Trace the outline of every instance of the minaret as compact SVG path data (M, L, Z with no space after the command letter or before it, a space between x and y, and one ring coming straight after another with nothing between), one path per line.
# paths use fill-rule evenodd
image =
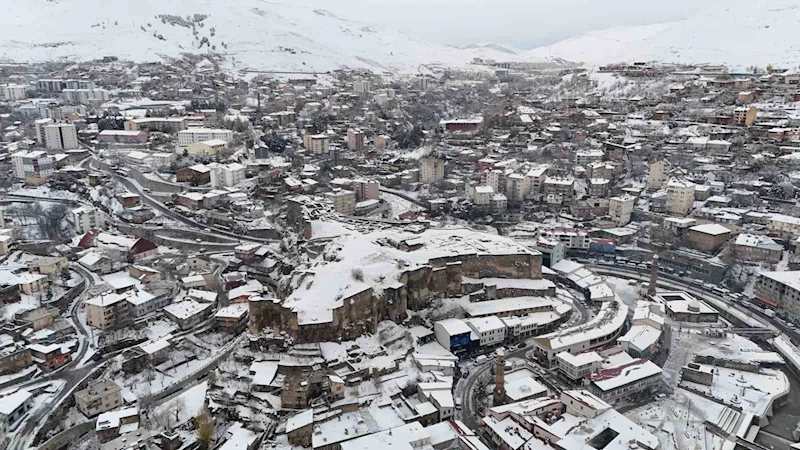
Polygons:
M653 255L652 262L650 278L648 289L648 295L653 296L656 292L656 288L658 277L658 263L659 259L658 255Z
M497 356L495 362L495 388L493 394L493 405L498 406L504 404L505 398L505 383L504 379L505 357L504 349L501 347L496 350Z

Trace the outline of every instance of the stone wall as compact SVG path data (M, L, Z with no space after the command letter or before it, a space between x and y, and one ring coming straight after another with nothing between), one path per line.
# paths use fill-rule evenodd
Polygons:
M379 296L370 288L352 296L342 299L342 305L332 311L332 322L299 325L296 314L290 310L282 307L280 299L251 301L248 328L253 334L268 329L275 333L286 332L299 343L353 339L363 334L376 332L378 322L386 319L398 323L407 318L406 310L420 310L429 307L433 299L458 296L462 295L462 276L482 278L494 277L511 278L541 278L541 255L520 254L506 255L472 255L431 259L431 264L405 271L400 276L396 285L385 288ZM544 295L551 292L501 289L498 298L510 294ZM280 298L286 298L292 292L284 291L279 293ZM499 294L493 289L493 298Z

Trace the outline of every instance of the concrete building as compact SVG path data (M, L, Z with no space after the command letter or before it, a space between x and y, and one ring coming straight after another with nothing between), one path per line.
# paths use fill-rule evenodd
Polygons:
M158 131L168 133L175 133L188 128L188 120L184 117L152 117L148 118L138 118L125 121L124 125L124 129L128 131L144 130L153 131Z
M239 163L221 164L213 163L207 166L210 170L210 183L213 188L228 187L233 187L240 183L246 179L245 172L245 166Z
M84 234L93 228L105 228L105 214L97 208L84 206L70 211L67 219L72 224L73 228L77 234Z
M731 235L730 229L722 225L714 223L693 226L686 231L686 237L691 247L704 252L714 252L730 239Z
M191 144L205 141L218 140L229 142L233 139L233 131L225 129L197 128L190 128L178 132L178 146L183 147L187 147Z
M571 202L574 197L574 186L575 180L571 177L548 177L544 182L544 194L548 196L559 196L565 204Z
M431 184L436 183L444 179L445 171L445 161L442 159L434 157L425 157L420 160L420 182L424 184Z
M464 319L464 323L473 331L478 338L480 347L492 347L503 343L506 333L506 327L502 320L496 316L488 316L484 317L477 317L468 319Z
M37 184L45 181L54 172L54 158L43 151L21 151L11 155L11 158L15 177L22 179L29 183Z
M733 116L733 120L735 124L743 126L751 126L756 123L757 113L757 109L754 107L737 107L734 111Z
M624 226L631 222L631 215L633 211L636 198L626 194L624 195L610 198L609 203L609 214L612 220L619 226Z
M87 417L91 418L100 414L117 408L122 405L121 388L112 381L103 379L90 381L87 388L74 393L77 409Z
M639 359L625 365L599 371L589 376L590 383L588 389L592 393L608 403L613 404L625 398L638 393L662 383L662 369L652 362L646 359Z
M0 443L4 442L7 435L10 431L34 406L33 395L27 390L21 389L13 393L0 398Z
M347 134L347 144L349 150L358 151L363 150L365 145L365 137L364 132L359 129L348 129Z
M24 100L26 97L26 87L21 85L11 84L7 84L0 87L0 100L11 102L20 100Z
M186 148L186 150L189 155L200 156L213 156L223 150L228 148L228 142L224 140L214 139L212 140L202 141L189 144Z
M74 124L61 123L57 124L51 124L44 126L45 146L51 150L64 150L77 149L78 145L77 132Z
M761 272L758 276L754 291L755 295L754 299L764 305L772 308L776 308L787 312L794 316L800 316L800 271L775 271L773 272Z
M661 189L664 183L665 179L665 173L664 169L665 163L664 159L658 159L650 163L648 176L647 187L649 189L656 190Z
M304 148L308 150L314 154L321 154L328 153L329 149L329 139L327 135L323 134L318 134L314 135L304 135L303 140Z
M353 82L353 91L359 94L369 93L371 89L371 84L369 80L358 79Z
M603 357L593 351L579 353L574 355L567 352L562 352L557 355L556 360L556 365L557 369L570 379L576 381L581 379L597 371L602 367Z
M671 179L667 185L667 190L666 209L668 213L680 216L686 216L691 209L694 201L695 184L685 180Z
M352 182L351 186L354 190L357 202L361 202L367 200L379 200L380 192L379 193L380 185L379 181L371 180L357 179Z
M783 252L783 247L770 237L763 235L748 234L742 233L737 236L734 245L734 249L737 259L748 261L766 262L775 264L781 261Z
M87 324L98 329L105 329L110 328L128 321L128 303L124 294L110 293L105 293L84 301Z
M324 196L333 203L334 209L337 212L344 215L351 215L355 212L356 198L355 192L341 189L337 189L332 192L325 193Z

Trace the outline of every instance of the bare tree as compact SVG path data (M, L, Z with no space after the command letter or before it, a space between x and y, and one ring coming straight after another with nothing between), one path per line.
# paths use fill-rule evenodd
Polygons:
M200 450L207 450L211 447L211 443L214 431L214 420L210 413L204 408L195 418L195 429Z

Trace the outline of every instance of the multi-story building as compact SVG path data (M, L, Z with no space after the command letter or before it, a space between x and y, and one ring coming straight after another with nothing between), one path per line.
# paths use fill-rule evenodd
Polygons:
M738 107L734 110L733 117L734 123L738 125L745 126L752 126L756 122L757 114L757 109L754 107Z
M128 305L126 295L114 293L105 293L85 301L85 310L87 321L89 325L99 329L105 329L110 328L125 322L129 319L128 314Z
M305 135L303 138L304 148L308 150L312 153L317 154L328 153L329 149L329 139L327 135L323 134L318 134L314 135Z
M140 118L128 120L124 123L124 129L128 131L148 130L149 131L159 131L167 133L173 133L188 129L188 122L186 118L180 117L168 117L164 118L160 117L151 117L149 118Z
M45 145L45 126L55 123L52 118L44 118L35 120L34 125L37 143L41 145Z
M525 176L529 181L530 189L529 193L532 195L541 193L543 190L545 181L547 178L547 174L549 169L549 165L543 164L530 170Z
M221 164L213 163L207 166L210 170L210 183L213 188L226 187L233 187L245 180L245 166L239 163Z
M572 380L580 380L588 375L597 371L602 367L603 357L596 352L591 351L575 354L564 352L557 354L556 359L556 367L565 375Z
M198 128L190 128L178 132L178 146L183 147L187 147L191 144L201 142L213 140L219 140L229 142L233 139L233 131L224 129Z
M562 242L558 240L542 237L537 240L533 248L542 253L542 264L548 267L551 267L566 257L566 245Z
M359 151L364 149L365 141L365 137L364 132L359 129L348 129L347 134L347 145L349 150Z
M86 389L78 391L74 394L77 409L87 417L91 418L100 414L117 408L122 405L121 388L112 381L103 379L90 381Z
M0 443L4 442L9 430L13 428L34 406L34 399L32 394L28 390L20 389L12 394L0 397Z
M475 333L479 340L480 347L489 347L498 345L504 342L506 334L506 327L502 320L496 316L487 316L485 317L465 319L464 321L471 330Z
M604 159L605 155L603 151L598 149L583 149L576 152L576 165L587 166L589 163L602 161Z
M592 393L607 402L613 404L620 400L662 383L663 379L661 375L662 369L651 361L646 359L640 359L622 366L607 369L594 373L589 376L590 383L588 389Z
M0 86L0 100L11 102L20 100L24 100L26 97L26 87L21 85L11 84Z
M610 180L601 178L592 178L587 180L587 196L595 198L603 198L607 195L610 188Z
M691 248L706 252L713 252L720 248L731 236L731 230L724 226L716 223L709 223L695 226L688 229L686 236Z
M790 236L796 236L800 235L800 218L796 217L779 214L772 214L767 220L767 227L770 231L785 237Z
M332 192L325 193L325 198L329 200L333 203L334 209L337 212L344 215L352 215L355 211L356 197L355 192L341 189L337 189Z
M647 184L647 188L654 190L661 189L665 180L665 162L663 158L660 158L650 163L649 168L648 179Z
M20 151L12 155L12 161L15 177L23 179L27 182L32 183L40 183L47 179L54 171L54 164L53 157L42 151Z
M770 237L764 235L744 234L738 235L735 241L734 248L736 256L739 260L766 262L775 264L781 261L783 252L783 247Z
M609 214L612 220L619 226L624 226L631 222L631 215L633 211L636 198L626 194L621 196L612 197L609 202Z
M206 156L213 156L217 154L221 151L228 148L228 142L220 139L212 139L212 140L197 142L190 144L186 147L186 151L189 155Z
M87 206L82 207L71 210L68 216L68 221L72 224L73 228L77 234L84 234L93 228L103 228L105 225L105 214L99 209Z
M378 181L372 180L357 179L352 182L352 187L355 193L357 203L367 200L378 200L380 193L379 194L380 185Z
M506 179L506 194L509 201L518 202L525 200L531 190L530 179L520 174L515 173L509 175Z
M45 145L48 149L55 150L68 150L78 148L77 132L74 124L61 123L57 124L51 124L44 126Z
M362 94L370 92L371 88L371 84L369 80L358 79L353 82L353 90L357 93Z
M691 209L694 201L695 189L695 184L685 180L671 179L667 185L667 191L666 208L669 213L680 216L686 216Z
M574 196L574 183L575 181L573 177L548 177L544 182L544 194L550 196L560 196L565 204L571 202Z
M102 102L110 100L110 91L98 88L96 89L63 89L61 92L62 99L66 102L72 104L84 104L92 102Z
M479 185L474 187L472 191L472 197L473 203L476 207L486 209L491 209L491 201L495 194L494 189L490 186Z
M755 300L760 302L773 308L779 308L789 313L794 316L800 316L800 271L777 271L773 272L763 272L759 273L755 287Z
M432 184L442 180L444 178L445 170L445 161L442 159L434 157L426 157L420 159L420 182L424 184Z

